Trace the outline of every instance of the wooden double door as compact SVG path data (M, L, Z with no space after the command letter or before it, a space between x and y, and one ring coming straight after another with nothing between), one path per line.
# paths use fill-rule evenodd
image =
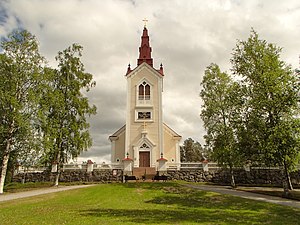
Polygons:
M150 152L139 152L139 167L150 167Z

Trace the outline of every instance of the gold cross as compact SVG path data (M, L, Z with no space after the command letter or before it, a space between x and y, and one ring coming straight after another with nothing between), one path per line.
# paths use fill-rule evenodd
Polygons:
M148 21L145 17L142 21L144 22L144 26L146 29L146 26Z

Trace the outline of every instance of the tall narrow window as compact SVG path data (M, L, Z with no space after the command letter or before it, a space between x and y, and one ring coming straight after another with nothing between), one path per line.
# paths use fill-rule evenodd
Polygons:
M150 85L148 84L146 85L145 86L145 100L150 100Z
M144 100L144 87L141 83L141 85L139 85L139 100Z
M141 100L150 100L150 85L148 84L144 81L143 83L139 85L139 92L138 90L139 95L138 99Z

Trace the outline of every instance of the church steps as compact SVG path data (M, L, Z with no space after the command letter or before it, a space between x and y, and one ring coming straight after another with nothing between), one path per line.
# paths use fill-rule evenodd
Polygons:
M138 168L133 168L133 176L137 176L135 177L142 179L142 177L146 175L146 179L152 179L152 177L156 175L156 168L154 167L136 167Z

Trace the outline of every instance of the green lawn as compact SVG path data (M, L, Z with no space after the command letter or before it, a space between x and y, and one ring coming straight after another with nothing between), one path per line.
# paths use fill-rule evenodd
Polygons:
M35 182L37 183L32 182L21 184L23 183L12 182L14 183L10 183L4 186L4 192L9 193L13 193L25 191L28 191L36 189L44 188L48 188L52 186L53 186L53 182Z
M102 184L87 188L56 193L18 200L6 202L0 202L0 224L114 224L209 224L300 224L300 209L296 209L277 205L218 194L216 193L193 190L179 185L175 183L129 183L125 184Z

